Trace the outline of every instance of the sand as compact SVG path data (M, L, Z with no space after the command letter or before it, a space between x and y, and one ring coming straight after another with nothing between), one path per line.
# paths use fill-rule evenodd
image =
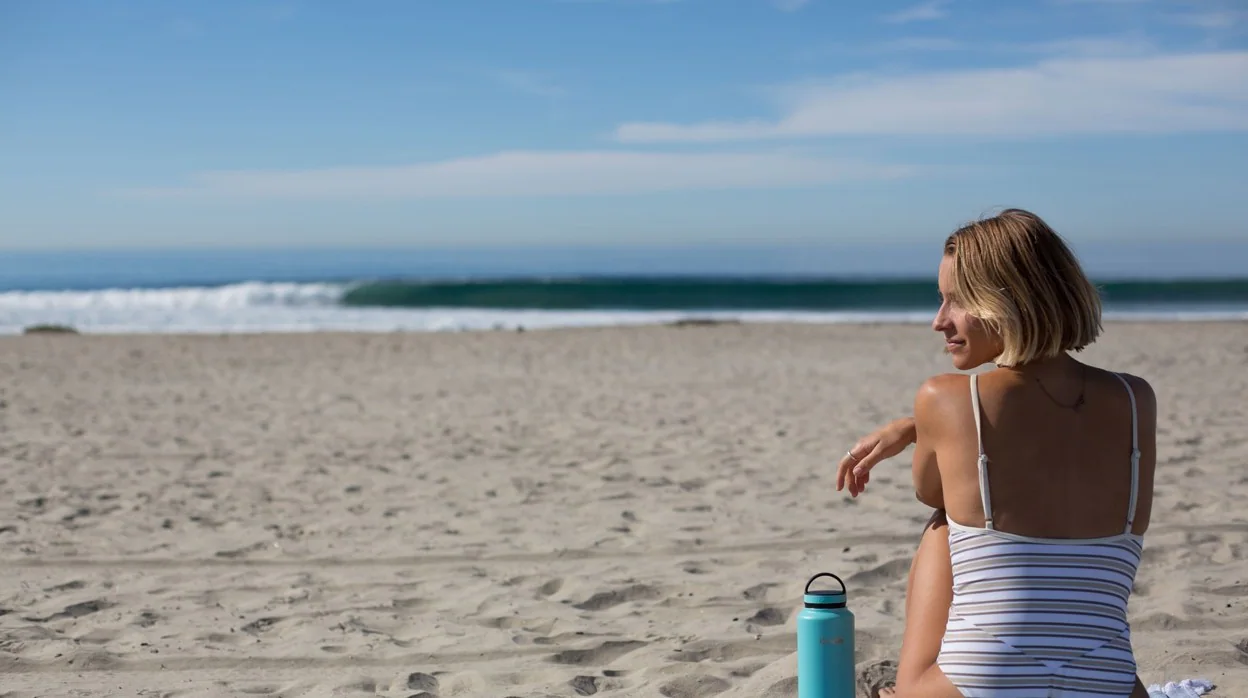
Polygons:
M919 326L786 326L747 325L445 334L192 337L29 336L0 339L0 693L6 696L576 696L794 696L795 614L805 578L824 569L847 577L861 666L895 657L902 628L904 579L926 510L912 495L907 454L878 468L869 491L857 501L833 490L833 463L862 432L907 411L919 382L949 367L932 332ZM1086 353L1091 362L1151 379L1161 402L1157 504L1131 613L1142 676L1149 682L1197 676L1217 682L1216 696L1248 696L1248 324L1109 324L1104 340Z

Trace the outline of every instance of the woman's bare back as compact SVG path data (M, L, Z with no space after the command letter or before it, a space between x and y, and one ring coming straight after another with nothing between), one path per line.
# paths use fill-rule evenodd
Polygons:
M981 374L977 380L994 527L1005 532L1041 538L1095 538L1123 533L1131 492L1132 416L1131 396L1115 374L1066 358L1061 364L1033 371L998 369ZM985 525L977 466L978 444L969 376L947 375L936 380L941 402L939 435L933 443L948 518L963 525L979 527ZM1144 380L1124 375L1135 395L1140 455L1138 497L1132 532L1144 533L1150 518L1155 457L1155 397Z

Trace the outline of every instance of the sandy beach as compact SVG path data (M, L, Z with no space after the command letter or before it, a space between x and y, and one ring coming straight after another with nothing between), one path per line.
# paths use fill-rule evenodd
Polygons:
M814 572L834 571L848 580L861 666L896 657L902 629L905 573L928 510L912 496L908 453L878 468L867 493L856 501L833 489L834 462L866 430L909 411L915 388L932 373L950 371L936 336L924 326L727 325L471 333L212 336L25 336L0 339L0 694L7 696L667 696L671 698L795 696L794 619L803 583ZM1084 354L1091 363L1144 376L1156 389L1160 408L1156 505L1132 612L1135 647L1146 683L1201 676L1217 683L1216 697L1248 694L1248 323L1110 324L1102 341Z

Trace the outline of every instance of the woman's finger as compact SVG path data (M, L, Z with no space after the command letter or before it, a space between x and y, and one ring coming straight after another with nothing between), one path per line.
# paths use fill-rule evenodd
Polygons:
M850 484L850 492L856 496L856 492L860 489L853 471L861 460L861 454L870 452L878 440L872 435L855 443L842 458L838 470L838 491L842 490L841 483L848 480Z
M870 470L879 462L887 457L886 450L882 442L876 444L867 455L863 456L854 467L852 473L858 479L869 475Z
M909 443L914 441L913 437L907 438L904 431L899 428L895 422L861 439L839 460L837 471L837 492L847 488L853 497L863 492L870 478L870 472L878 463L901 453Z
M851 472L853 466L856 462L851 456L848 451L841 459L838 465L836 483L836 491L842 491L847 483L847 479Z
M870 469L862 469L861 465L865 457L861 454L868 454L878 448L878 439L873 435L861 441L853 447L848 455L852 458L852 465L848 477L852 483L851 494L855 497L863 492L870 478Z
M854 484L853 491L853 495L856 496L865 492L866 487L870 479L870 475L869 471L856 476L852 471L850 476L853 480Z

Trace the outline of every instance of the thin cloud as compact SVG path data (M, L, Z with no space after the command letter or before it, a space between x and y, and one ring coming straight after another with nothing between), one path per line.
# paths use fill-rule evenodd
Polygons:
M1156 53L1157 47L1152 41L1140 36L1085 36L1043 41L1000 45L1002 50L1070 57L1112 56L1121 57L1151 55Z
M775 120L724 121L689 124L627 123L616 128L615 139L628 143L701 142L856 135L951 135L1025 138L1067 134L1129 134L1225 131L1248 131L1248 52L1218 52L1199 54L1107 58L1103 57L1054 58L1026 67L937 72L885 77L850 77L824 84L798 85L781 90L785 112Z
M1203 12L1196 12L1172 15L1172 19L1177 23L1208 30L1223 30L1232 29L1248 21L1248 11L1240 10L1211 10Z
M883 21L894 24L939 20L948 16L947 4L946 0L931 0L926 2L903 9L883 16Z
M965 51L982 48L981 44L974 44L951 38L941 37L902 37L888 40L865 42L860 44L838 43L798 50L794 54L795 59L801 61L817 61L848 56L869 56L902 54Z
M1071 57L1086 56L1136 56L1156 53L1156 45L1146 38L1138 36L1097 36L1073 37L1044 41L1022 42L972 41L937 36L931 37L915 36L892 39L859 45L839 45L832 49L804 52L801 56L808 59L830 54L857 54L861 55L950 52L964 52L1000 55L1019 54L1028 54Z
M137 189L119 192L130 198L180 198L213 197L232 199L355 200L623 195L674 191L768 189L829 185L841 181L891 179L914 176L918 170L910 166L845 160L783 152L725 153L676 153L608 151L513 151L484 156L399 166L330 168L288 171L232 171L195 173L186 186Z
M1248 10L1236 7L1237 2L1221 2L1205 0L1053 0L1056 4L1071 5L1081 4L1087 5L1121 6L1125 7L1150 5L1157 9L1168 8L1156 16L1173 24L1184 25L1212 31L1233 29L1248 22ZM1185 7L1190 9L1187 11L1179 11Z

